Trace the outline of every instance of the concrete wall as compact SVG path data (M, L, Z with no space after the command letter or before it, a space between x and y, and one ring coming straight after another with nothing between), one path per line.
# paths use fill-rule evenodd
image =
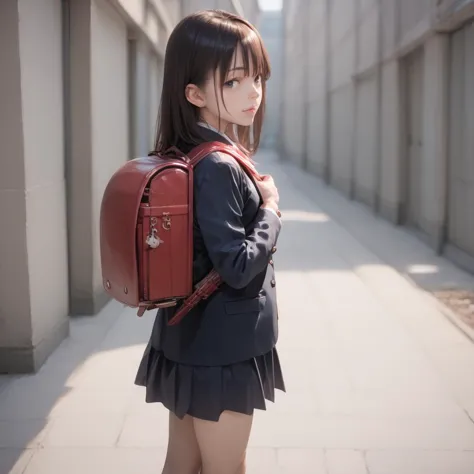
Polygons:
M26 347L31 344L31 328L28 263L26 227L26 207L24 149L22 126L21 69L20 67L18 5L13 0L0 3L0 69L2 73L2 86L0 90L0 98L3 113L0 114L0 141L3 145L0 166L0 218L2 222L9 222L8 231L0 231L0 260L3 264L0 268L1 285L0 290L0 346L3 352L11 347ZM5 359L5 355L0 350L0 361ZM14 314L15 318L10 317Z
M429 30L431 26L431 9L434 2L431 0L419 0L415 1L411 0L399 0L398 9L398 28L400 36L400 43L404 46L411 42L416 41L424 32Z
M152 77L151 64L149 53L149 46L142 41L130 40L129 46L130 72L131 99L130 122L131 131L130 142L130 152L132 157L145 156L150 150L151 139L150 134L150 129L148 125L151 105L149 101L150 97L150 82Z
M356 23L356 3L343 0L336 0L330 3L328 25L330 29L329 40L329 56L328 65L330 77L329 87L330 115L329 129L330 137L330 180L333 185L345 193L350 195L352 188L352 180L351 171L353 166L354 144L354 134L356 90L352 78L355 69L356 55L355 29Z
M1 57L2 83L6 86L1 88L2 106L0 133L2 145L0 164L0 216L3 222L0 245L0 372L10 368L15 371L33 370L41 364L50 352L68 333L67 307L68 299L66 220L63 151L64 137L62 123L62 77L60 0L43 0L36 2L9 0L0 4Z
M18 3L20 35L20 53L26 204L26 228L29 265L30 303L32 330L32 347L39 363L53 344L67 333L67 306L66 215L63 146L64 148L61 40L60 0L43 0L36 2L22 0Z
M355 198L371 206L375 205L378 174L377 137L378 139L378 109L377 94L378 78L374 73L367 78L358 81L356 93L355 136L355 143L353 173L353 191Z
M102 193L108 180L115 170L129 158L128 150L127 53L127 25L121 16L104 0L93 0L89 2L71 2L70 94L71 128L71 153L66 158L70 172L68 176L69 204L69 266L71 285L71 301L70 310L72 314L94 314L106 303L107 299L103 290L100 263L98 223Z
M92 121L91 125L92 149L92 248L90 253L93 259L92 290L96 297L102 300L103 290L100 257L100 240L99 228L100 206L104 190L110 178L117 168L130 158L128 151L128 134L123 132L128 130L128 105L126 100L127 94L127 26L112 7L102 0L93 0L91 14L91 99ZM144 141L140 150L145 154L149 151L148 120L149 120L147 99L149 94L145 92L143 97L136 98L135 103L140 109L138 121L145 134L139 138ZM97 305L94 312L102 305ZM149 87L147 80L144 85Z
M261 147L273 148L278 145L279 139L280 122L281 100L281 93L283 69L282 65L283 55L282 51L283 45L283 18L281 12L261 12L260 19L257 25L270 58L272 72L271 77L267 84L266 110L265 119L261 140Z
M258 0L239 0L242 10L243 16L249 20L253 24L258 27L261 17L261 13L259 5ZM235 5L238 3L234 0L233 4Z
M380 136L381 143L380 152L379 213L392 222L398 224L400 223L402 195L401 196L402 165L400 158L402 146L402 139L400 126L401 106L401 96L399 84L400 80L400 66L395 60L382 64L381 77L381 111L380 118L382 126Z
M472 20L462 28L452 34L450 38L450 50L448 54L450 58L449 111L449 158L448 206L447 215L446 232L448 241L447 252L458 264L470 269L474 269L474 215L472 211L474 204L474 136L472 132L474 128L474 57L472 53L474 46L474 21Z
M375 206L378 198L379 161L378 157L379 153L378 147L379 131L379 84L380 78L377 67L380 55L379 26L379 15L378 0L361 0L355 14L355 39L356 51L355 68L356 72L355 83L355 111L354 136L355 145L353 160L352 192L354 197L370 206Z
M168 35L180 14L180 1L133 0L7 0L0 3L0 67L2 74L0 121L0 217L4 223L0 236L0 373L32 372L38 369L49 355L69 333L69 315L95 314L107 301L102 286L99 247L99 213L103 191L111 175L120 165L133 156L129 144L133 142L137 155L148 152L153 143L161 82L163 53ZM135 83L129 82L133 62ZM138 46L131 52L130 41Z
M302 91L306 89L306 82L305 69L300 65L305 64L307 43L305 36L307 30L301 27L301 23L304 19L305 9L303 5L303 0L297 0L288 4L288 8L284 9L284 18L285 52L283 68L285 72L283 84L283 100L281 115L282 125L282 153L288 158L303 166L305 159L305 109L304 104L306 97Z
M439 248L443 245L448 179L447 170L448 116L448 103L447 99L449 68L448 45L448 37L438 35L427 39L424 49L425 53L424 70L425 87L423 101L423 119L424 123L423 134L424 138L423 155L423 178L422 187L424 208L422 212L424 221L424 227L428 241L434 248Z
M308 40L310 47L306 49L306 59L308 66L306 77L308 100L306 114L306 134L305 145L306 167L309 171L325 177L328 171L327 165L328 143L327 138L329 114L327 96L329 73L325 66L326 64L327 48L329 44L328 37L328 29L326 28L327 6L326 2L311 2L309 9L309 15L312 25L308 32Z
M400 223L402 197L401 193L402 165L400 158L401 154L402 139L400 124L400 118L402 113L401 102L401 90L400 83L401 79L400 64L393 57L398 39L397 3L392 0L381 0L380 7L380 61L380 128L379 168L378 199L378 209L381 215L395 223Z
M182 8L182 15L185 16L197 11L209 9L220 9L238 14L249 20L252 24L257 25L259 20L260 10L258 4L258 0L182 0L181 4Z
M444 0L329 0L317 2L303 2L299 0L284 0L285 29L283 95L281 128L282 158L292 160L309 171L320 176L351 198L361 201L393 223L413 226L424 241L438 251L455 248L446 229L454 208L461 212L461 207L449 202L449 187L448 162L453 159L448 153L450 96L456 101L456 92L449 93L450 81L458 81L456 74L448 74L451 57L451 34L474 18L474 1ZM417 85L408 73L414 51L422 58ZM467 268L466 261L473 261L469 268L474 271L474 256L459 249L447 252L456 256L456 261ZM463 230L463 241L474 240L474 231ZM413 130L410 124L418 116L419 124ZM409 97L411 85L417 88L414 96ZM408 146L415 138L418 151ZM464 100L471 96L466 91ZM308 88L308 77L312 87Z
M212 9L221 8L225 10L234 10L231 4L231 0L182 0L182 13L183 17L197 11L208 9Z
M166 15L169 19L171 25L175 25L180 20L181 16L181 2L174 0L154 0L156 4L161 3L164 9Z

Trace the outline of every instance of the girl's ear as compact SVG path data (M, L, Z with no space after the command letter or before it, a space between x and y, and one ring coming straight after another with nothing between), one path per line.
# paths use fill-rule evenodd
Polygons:
M188 84L185 89L185 94L186 98L189 102L197 107L201 108L205 106L206 104L205 96L199 87L194 84Z

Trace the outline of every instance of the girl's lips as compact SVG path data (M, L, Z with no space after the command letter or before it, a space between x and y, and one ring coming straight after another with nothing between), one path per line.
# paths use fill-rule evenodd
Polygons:
M244 110L243 112L254 112L258 109L257 108L256 106L253 106L249 108Z

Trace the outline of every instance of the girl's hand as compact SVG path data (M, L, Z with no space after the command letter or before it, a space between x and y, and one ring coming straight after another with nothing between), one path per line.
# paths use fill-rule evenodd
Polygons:
M257 185L259 189L260 193L262 197L263 203L262 207L272 208L273 210L278 211L279 195L278 190L274 182L273 178L269 175L263 175L261 181L257 181Z

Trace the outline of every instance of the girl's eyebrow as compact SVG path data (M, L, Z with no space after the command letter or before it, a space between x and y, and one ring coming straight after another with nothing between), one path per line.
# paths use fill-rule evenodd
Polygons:
M229 72L240 70L245 70L245 69L242 65L241 67L237 67L230 69L229 68Z

